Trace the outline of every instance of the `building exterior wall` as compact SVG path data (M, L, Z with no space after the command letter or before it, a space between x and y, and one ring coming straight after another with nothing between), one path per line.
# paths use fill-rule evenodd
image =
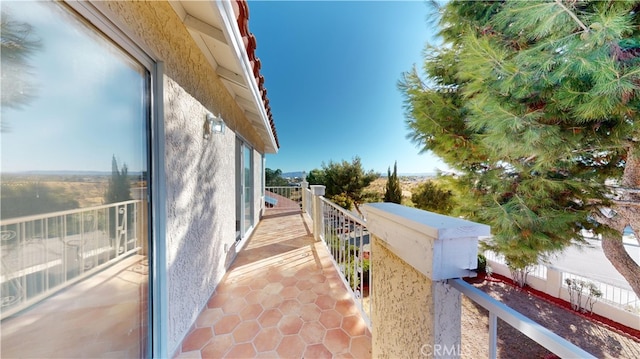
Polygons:
M246 139L255 149L254 159L259 159L265 145L251 126L208 62L175 12L167 2L114 2L102 3L115 23L133 36L159 61L164 62L164 103L166 200L166 242L168 302L168 351L174 353L224 274L233 257L229 251L235 244L235 177L234 150L236 133ZM202 138L206 112L223 115L228 130L223 134L212 134L209 139ZM254 164L256 183L260 186L260 166ZM260 189L256 187L255 208L260 206ZM256 210L256 224L260 210Z

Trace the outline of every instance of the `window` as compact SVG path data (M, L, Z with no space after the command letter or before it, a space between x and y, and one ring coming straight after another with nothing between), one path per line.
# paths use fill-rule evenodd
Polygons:
M149 233L147 193L149 148L148 127L150 123L150 70L65 6L54 2L2 2L2 117L0 219L2 265L0 271L2 307L1 357L100 357L107 355L122 357L139 357L148 355L149 279Z

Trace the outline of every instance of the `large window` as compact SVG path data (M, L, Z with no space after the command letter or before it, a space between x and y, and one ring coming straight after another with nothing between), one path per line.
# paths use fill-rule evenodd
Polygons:
M148 341L148 264L149 255L147 210L149 97L150 74L147 68L65 6L52 2L19 2L3 1L1 43L2 103L0 220L1 248L0 286L2 303L0 357L38 357L91 358L107 356L127 358L146 356Z

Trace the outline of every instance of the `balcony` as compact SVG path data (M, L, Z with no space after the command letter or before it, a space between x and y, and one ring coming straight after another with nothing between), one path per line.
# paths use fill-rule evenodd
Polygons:
M640 353L639 341L615 333L606 328L583 321L563 321L580 329L571 339L586 350L577 347L494 298L458 278L469 275L475 261L478 237L489 232L486 226L390 204L364 205L367 221L323 198L323 187L299 188L266 189L265 196L274 199L244 248L240 252L177 350L176 358L245 358L249 357L362 358L385 356L398 357L511 357L506 341L516 337L533 346L539 345L544 356L551 351L563 357L637 357ZM123 203L11 220L3 222L3 340L2 357L41 357L63 352L65 357L145 357L145 345L148 263L140 233L145 221L140 200ZM553 319L561 312L536 303L539 313L526 311L537 321L547 324L564 322ZM125 334L103 340L101 330ZM62 331L57 324L65 318L74 318ZM10 314L19 310L22 314L19 321ZM507 293L514 298L523 294L514 290ZM102 318L99 326L90 325L97 317Z
M190 334L184 340L178 358L247 358L251 357L312 358L340 357L349 358L371 358L371 333L352 295L345 286L323 243L315 241L311 231L312 223L298 208L284 208L279 200L279 206L268 210L255 231L250 241L240 253L202 312Z
M400 357L473 357L498 356L498 318L521 336L562 357L595 357L457 277L469 273L469 254L474 262L478 234L483 234L484 226L388 204L367 205L368 222L322 198L322 188L301 189L267 189L266 196L274 199L247 245L241 252L183 342L177 358L242 357L298 357L313 358L346 357L363 358L383 356ZM461 298L464 298L466 311L470 307L488 311L488 333L466 333L461 321L467 322L469 313L461 314ZM635 343L631 340L624 349L635 353ZM424 241L426 232L436 241ZM432 255L430 262L423 260L430 250ZM404 240L408 246L397 246Z

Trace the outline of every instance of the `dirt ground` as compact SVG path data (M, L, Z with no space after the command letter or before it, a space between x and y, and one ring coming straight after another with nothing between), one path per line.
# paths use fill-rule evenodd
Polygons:
M640 358L640 338L635 338L630 335L623 335L607 326L587 319L567 309L500 281L486 281L473 285L497 299L598 358ZM488 312L474 302L463 296L462 309L462 340L461 353L463 358L488 358ZM498 358L556 358L551 353L506 323L498 319Z

